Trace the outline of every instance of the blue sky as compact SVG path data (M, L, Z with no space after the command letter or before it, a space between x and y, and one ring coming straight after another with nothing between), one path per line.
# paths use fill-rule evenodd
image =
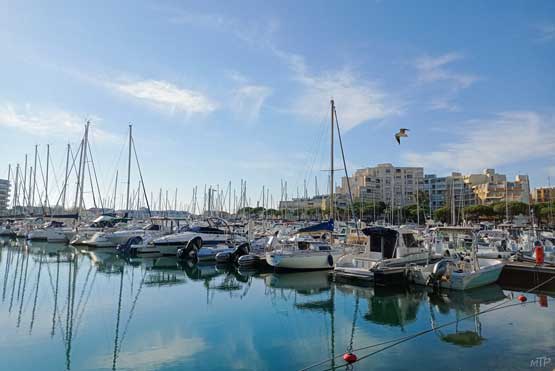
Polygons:
M327 191L325 168L329 168L329 98L335 98L349 170L385 162L424 166L426 173L475 172L490 166L513 177L518 173L529 173L533 185L545 185L550 174L555 179L555 3L551 1L460 2L426 1L265 2L99 1L84 6L73 2L1 1L0 25L0 115L2 174L5 178L9 163L23 162L24 153L33 154L33 146L38 143L43 159L46 143L50 143L56 175L62 174L66 143L78 143L86 117L93 121L92 149L103 192L112 189L116 168L125 175L125 135L131 121L147 187L151 190L179 188L179 202L187 203L196 184L202 192L204 185L239 188L240 179L245 179L253 204L259 197L263 185L269 187L275 200L280 197L280 179L287 180L289 197L302 193L305 179L310 193L314 193L314 176L318 177L320 192ZM392 136L401 127L410 128L409 138L399 147ZM59 192L55 182L50 192Z

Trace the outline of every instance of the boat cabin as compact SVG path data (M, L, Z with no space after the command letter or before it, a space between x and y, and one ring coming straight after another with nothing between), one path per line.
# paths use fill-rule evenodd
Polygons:
M368 241L366 249L366 253L371 259L380 260L397 258L413 254L419 252L424 251L425 249L421 241L416 238L415 232L409 229L394 229L382 227L370 227L362 230L363 233L368 237Z

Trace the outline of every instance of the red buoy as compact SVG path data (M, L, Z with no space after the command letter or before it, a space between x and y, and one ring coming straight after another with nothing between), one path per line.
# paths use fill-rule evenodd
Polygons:
M357 356L355 354L348 352L350 353L346 353L343 355L343 359L348 363L353 363L357 361Z
M524 302L527 301L527 297L523 295L519 295L517 298L520 302Z

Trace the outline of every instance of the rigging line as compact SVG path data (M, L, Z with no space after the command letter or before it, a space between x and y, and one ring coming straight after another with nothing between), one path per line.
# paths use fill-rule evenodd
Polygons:
M141 168L139 162L137 153L136 148L133 137L131 137L131 141L136 161L142 187L149 215L150 218L152 218L151 210L150 207L147 194L144 183Z
M92 198L93 198L93 204L96 210L98 208L97 206L95 194L94 190L94 186L92 181L92 177L90 167L90 162L87 162L86 164L90 182Z
M92 154L91 148L92 147L88 146L90 161L92 165L94 175L100 201L101 208L102 208L104 212L104 206L102 194L99 185L99 183L95 166ZM94 192L94 187L93 189L93 194Z
M340 144L341 151L345 174L346 179L348 187L349 195L351 204L350 207L351 208L353 221L356 221L355 216L354 205L353 200L348 172L346 162L343 145L342 142L342 138L335 106L333 108L334 112L335 120L337 128L338 136ZM359 236L359 230L358 223L356 223L357 233L357 239Z
M107 194L111 194L112 192L112 185L114 184L114 186L117 187L114 183L115 183L114 181L116 178L116 173L118 172L119 168L119 166L123 152L126 146L124 145L127 143L123 143L119 154L116 162L115 163L114 170L112 173L113 175L109 184Z
M53 163L51 168L53 173L53 177L57 188L59 193L60 191L60 187L55 170L56 167ZM59 166L63 166L63 161L62 164Z
M59 205L61 199L64 194L67 194L68 184L69 186L69 182L68 180L71 175L73 170L75 169L76 155L74 157L73 151L71 145L70 148L70 155L72 159L72 163L68 170L67 179L64 180L64 185L56 202L56 205ZM81 150L82 142L78 148L77 154Z
M508 302L505 300L483 311L475 313L466 317L437 326L431 329L425 330L418 333L399 338L394 339L379 343L351 350L354 352L372 348L383 345L394 343L391 347L419 336L441 328L449 326L463 320L478 316L478 315L488 313L496 310L524 304L525 303L517 303L509 304L513 299L508 298ZM555 279L555 275L547 280L539 284L524 292L525 293L529 293L533 291ZM305 371L333 360L330 358L327 359L299 370L300 371ZM381 351L390 348L386 347L363 357L358 358L357 362ZM349 364L336 367L339 368L348 366ZM341 354L333 359L342 358ZM506 306L500 306L506 303ZM532 301L536 303L536 300ZM327 371L332 369L326 369Z
M319 161L322 157L322 146L324 135L328 133L328 128L327 124L322 126L322 128L320 132L320 136L317 142L314 142L315 145L312 152L312 161L309 163L310 165L307 164L306 173L305 171L303 180L308 180L307 188L308 186L309 188L312 177L313 172L314 174L314 167Z

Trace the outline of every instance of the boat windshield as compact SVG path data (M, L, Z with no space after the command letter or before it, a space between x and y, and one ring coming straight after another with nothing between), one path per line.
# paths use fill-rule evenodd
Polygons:
M403 235L402 233L404 243L407 248L412 248L419 247L418 244L418 242L415 237L414 234L410 233L404 233Z

